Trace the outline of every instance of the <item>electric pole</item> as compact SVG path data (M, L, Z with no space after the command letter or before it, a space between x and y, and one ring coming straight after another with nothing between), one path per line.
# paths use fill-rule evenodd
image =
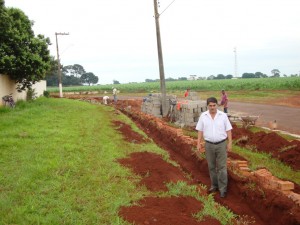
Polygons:
M162 52L161 39L160 32L159 19L160 15L158 12L157 4L157 0L154 0L154 11L155 15L156 33L157 39L158 57L159 63L160 81L160 86L162 98L162 115L163 117L167 115L167 109L166 94L165 77L164 72L164 68Z
M56 43L57 53L58 69L58 74L59 88L59 92L60 94L59 95L61 99L63 97L62 88L62 81L61 66L60 62L59 55L58 40L57 35L69 35L69 33L56 33L58 32L55 33L56 37Z

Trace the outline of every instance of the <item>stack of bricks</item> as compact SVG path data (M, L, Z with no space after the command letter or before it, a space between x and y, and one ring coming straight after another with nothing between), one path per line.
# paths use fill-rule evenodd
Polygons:
M177 106L175 112L176 118L176 122L177 122L186 126L196 126L197 123L200 115L203 112L207 110L206 106L203 102L199 100L195 101L191 100L184 100L186 101L177 102Z
M162 107L162 98L160 93L154 93L145 98L141 107L141 111L147 114L149 114L159 118L162 118L161 105ZM176 99L176 96L172 95L167 95L166 98L166 105L168 110L170 106L170 99Z
M199 117L201 113L207 110L206 104L200 100L196 92L190 92L188 97L182 101L177 101L177 105L174 106L175 114L175 119L176 123L185 126L194 126L197 124ZM141 107L141 111L147 114L153 115L154 116L160 118L162 117L161 112L161 101L162 101L160 92L155 94L152 94L145 98ZM167 109L170 110L170 100L177 100L176 96L172 95L166 95L166 101Z
M274 177L268 170L264 169L259 169L261 170L254 171L254 176L256 176L261 184L265 187L268 188L278 190L283 193L287 195L291 193L294 188L294 183L293 183L289 181L283 181L278 178Z
M256 171L252 172L250 172L247 161L235 160L233 160L229 159L227 163L228 163L228 167L232 170L237 171L238 173L250 178L251 180L251 176L252 176L256 177L260 185L265 188L269 189L276 190L287 196L300 206L300 194L295 193L293 192L294 188L294 183L287 181L280 180L280 179L273 176L271 172L266 169L260 169Z
M249 166L248 165L248 161L240 160L228 160L227 165L228 163L228 167L232 168L232 169L237 171L241 174L248 177L249 176L251 175Z

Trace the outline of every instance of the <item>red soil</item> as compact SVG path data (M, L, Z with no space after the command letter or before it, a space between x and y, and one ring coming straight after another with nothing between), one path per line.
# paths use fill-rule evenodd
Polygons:
M158 155L152 153L146 152L142 152L140 153L132 153L129 158L119 160L120 163L133 169L134 173L135 173L143 177L141 181L141 184L146 186L149 190L154 191L167 191L166 183L174 182L175 183L180 180L185 181L189 181L185 177L180 168L174 166L168 163L164 160Z
M125 134L127 134L123 136L126 141L133 143L139 144L147 142L150 140L144 137L140 134L132 130L130 126L127 124L123 122L119 121L113 121L114 125L118 127L117 128L121 133Z
M144 224L175 225L219 225L221 224L218 220L206 217L203 221L197 222L195 218L192 217L192 214L199 212L203 207L201 203L195 199L191 197L168 197L164 198L152 197L146 197L138 202L137 205L129 207L122 207L119 213L125 220L132 223L137 224L146 225Z

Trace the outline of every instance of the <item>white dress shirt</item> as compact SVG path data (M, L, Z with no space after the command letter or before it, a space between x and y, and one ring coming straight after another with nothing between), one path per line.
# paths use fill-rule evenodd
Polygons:
M201 131L203 132L203 136L204 140L206 140L210 142L218 142L223 140L227 138L227 134L226 132L232 129L232 127L227 115L224 112L217 110L217 112L213 120L209 112L210 111L203 112L200 116L199 120L196 126L196 130Z

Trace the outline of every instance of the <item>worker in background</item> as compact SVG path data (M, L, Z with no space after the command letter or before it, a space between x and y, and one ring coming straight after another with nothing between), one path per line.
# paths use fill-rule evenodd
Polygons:
M117 101L117 93L118 93L117 89L113 87L113 92L114 102L116 105Z
M190 89L189 88L187 89L186 90L184 94L184 96L185 98L189 96Z
M104 96L103 99L103 104L107 105L108 103L109 96Z
M220 192L220 197L225 199L227 192L228 177L227 172L227 152L230 152L232 149L232 132L231 134L232 126L227 116L224 112L217 110L218 103L216 97L211 97L207 99L207 106L208 110L202 113L196 126L196 130L198 130L197 148L201 153L205 153L206 159L208 163L208 166L211 183L211 188L207 191L210 193L218 191ZM205 142L205 146L202 146L202 142L203 138Z
M228 113L228 97L224 89L221 91L222 96L221 97L221 101L219 106L223 106L223 109L224 113Z

